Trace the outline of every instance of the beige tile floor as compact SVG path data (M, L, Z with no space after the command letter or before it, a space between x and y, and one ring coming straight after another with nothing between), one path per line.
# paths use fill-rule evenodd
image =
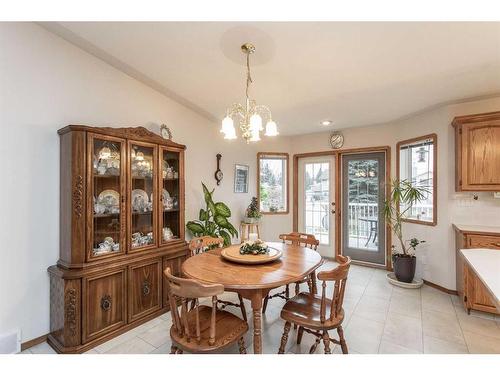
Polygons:
M426 286L418 290L407 290L391 286L385 279L386 271L352 265L348 281L344 305L346 316L344 323L345 335L350 353L379 353L383 354L414 353L500 353L500 318L491 315L473 312L468 316L456 296L451 296ZM128 354L141 354L146 353L159 354L170 353L170 343L169 330L171 323L170 314L165 314L148 322L89 351L89 354L113 353ZM284 324L279 315L283 302L273 298L263 319L263 343L264 353L277 353ZM292 332L286 349L287 353L307 353L314 340L312 335L305 334L301 346L295 343L296 332ZM28 354L55 353L47 343L43 343L22 352ZM251 327L245 338L247 347L252 351ZM238 353L236 346L223 351L225 353ZM235 299L235 294L228 293L224 298ZM340 353L340 347L334 346L333 353ZM318 355L323 352L323 347L319 346L316 351ZM246 300L250 323L251 315L249 304ZM230 308L234 313L239 314L239 309Z

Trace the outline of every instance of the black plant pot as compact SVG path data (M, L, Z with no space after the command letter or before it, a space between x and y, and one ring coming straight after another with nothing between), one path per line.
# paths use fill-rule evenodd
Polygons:
M408 283L412 282L415 274L416 264L416 256L409 256L393 255L393 262L395 275L398 281Z

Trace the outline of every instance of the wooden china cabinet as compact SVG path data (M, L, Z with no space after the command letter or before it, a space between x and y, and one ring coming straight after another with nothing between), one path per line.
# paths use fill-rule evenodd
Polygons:
M49 266L50 282L50 331L48 342L57 351L63 353L77 353L82 352L168 311L167 295L162 270L168 266L177 274L189 250L184 237L184 156L185 146L165 139L143 128L109 128L71 125L59 130L60 143L60 256L57 265Z

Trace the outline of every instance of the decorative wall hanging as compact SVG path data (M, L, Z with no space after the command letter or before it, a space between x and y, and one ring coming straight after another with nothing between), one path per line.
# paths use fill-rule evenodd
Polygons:
M234 192L237 193L248 193L248 186L249 170L249 166L247 165L236 164L235 166L234 179Z
M214 175L217 183L217 185L219 185L223 178L223 173L220 169L220 160L222 156L221 154L217 154L216 156L217 160L217 168Z

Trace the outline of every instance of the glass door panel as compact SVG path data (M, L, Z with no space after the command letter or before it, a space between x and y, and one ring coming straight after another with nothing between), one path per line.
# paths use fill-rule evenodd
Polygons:
M342 205L343 209L342 216L342 234L343 254L349 256L354 260L385 265L385 222L383 212L383 206L385 199L385 153L367 153L342 156Z
M130 158L130 211L131 215L130 226L130 247L132 251L150 248L155 246L156 242L155 227L156 229L155 209L154 202L156 198L155 177L155 172L156 148L152 145L136 142L130 142L129 146Z
M124 163L124 141L114 138L89 134L89 146L92 151L91 155L90 182L93 209L90 222L91 227L90 236L91 249L90 258L114 254L123 252L125 241L123 230L124 194L124 177L123 173Z
M180 180L181 182L180 169L181 161L179 152L162 149L161 156L161 185L162 190L160 193L160 209L162 213L161 218L161 243L163 243L180 238L180 222L181 206L180 197Z
M334 156L326 156L324 157L307 157L299 159L298 170L299 174L298 189L298 226L299 232L313 234L320 242L318 249L323 256L334 257L335 253L334 248L334 210L335 206L334 199Z

